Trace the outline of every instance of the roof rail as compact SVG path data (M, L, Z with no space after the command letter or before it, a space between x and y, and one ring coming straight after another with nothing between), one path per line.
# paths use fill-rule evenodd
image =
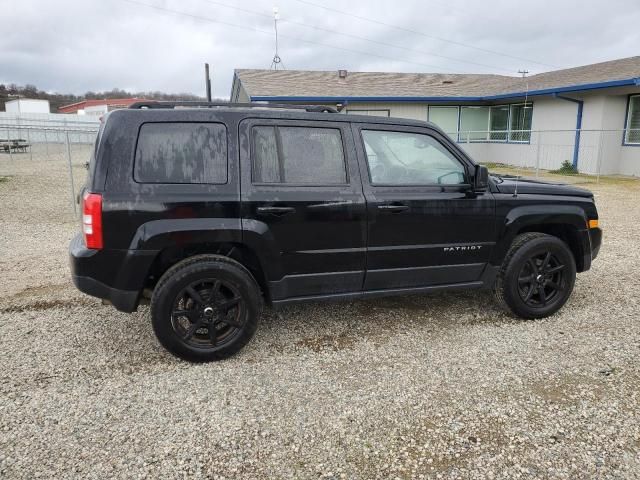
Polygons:
M268 108L302 110L309 112L330 113L338 113L337 109L322 105L307 105L285 104L259 103L243 103L221 102L191 101L155 101L154 100L137 102L132 104L127 108L132 109L171 109L177 107L185 107L208 108L220 107L227 108Z

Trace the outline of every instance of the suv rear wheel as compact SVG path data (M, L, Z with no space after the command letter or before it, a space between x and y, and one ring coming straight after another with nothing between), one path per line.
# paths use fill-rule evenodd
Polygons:
M520 317L530 319L547 317L558 311L567 301L573 290L576 274L576 267L573 255L566 243L556 237L542 233L533 232L520 235L515 239L504 261L496 281L495 292L498 301Z
M252 275L239 263L229 258L216 255L198 255L180 262L169 269L162 277L154 290L151 302L152 325L157 338L164 347L178 357L192 361L210 361L223 359L237 352L249 342L256 330L261 307L260 290Z

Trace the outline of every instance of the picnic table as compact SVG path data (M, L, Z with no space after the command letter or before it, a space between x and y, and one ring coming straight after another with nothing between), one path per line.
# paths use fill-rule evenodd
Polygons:
M11 153L11 151L18 152L27 153L31 145L27 141L23 139L5 139L0 141L0 152Z

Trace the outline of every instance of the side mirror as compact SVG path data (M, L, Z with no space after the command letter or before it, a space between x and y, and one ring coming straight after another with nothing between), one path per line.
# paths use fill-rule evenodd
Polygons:
M489 172L486 166L480 165L476 165L475 167L474 186L474 190L478 192L482 192L487 190L489 182Z

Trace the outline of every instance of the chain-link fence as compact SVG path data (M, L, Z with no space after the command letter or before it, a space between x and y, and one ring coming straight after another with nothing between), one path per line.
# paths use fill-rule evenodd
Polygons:
M36 175L61 175L64 168L67 180L70 211L77 213L76 196L86 174L86 165L90 158L100 122L92 121L65 122L45 120L23 119L18 122L12 122L4 116L0 121L0 175L9 175L13 172L28 173Z
M621 130L569 130L515 131L461 131L448 134L455 140L477 161L488 165L491 170L525 176L542 176L564 182L579 183L598 182L603 175L640 176L640 150L624 140L629 138L629 132Z
M456 132L449 135L477 161L487 165L491 172L541 178L569 183L587 183L600 181L602 176L621 175L640 177L640 149L624 144L630 133L620 130L582 130L512 131L507 132L483 131ZM85 166L90 158L100 124L96 121L82 121L22 120L18 122L0 116L0 175L11 175L11 171L44 176L60 176L57 181L68 184L68 192L61 191L59 195L68 195L70 212L77 212L76 197L86 175Z

